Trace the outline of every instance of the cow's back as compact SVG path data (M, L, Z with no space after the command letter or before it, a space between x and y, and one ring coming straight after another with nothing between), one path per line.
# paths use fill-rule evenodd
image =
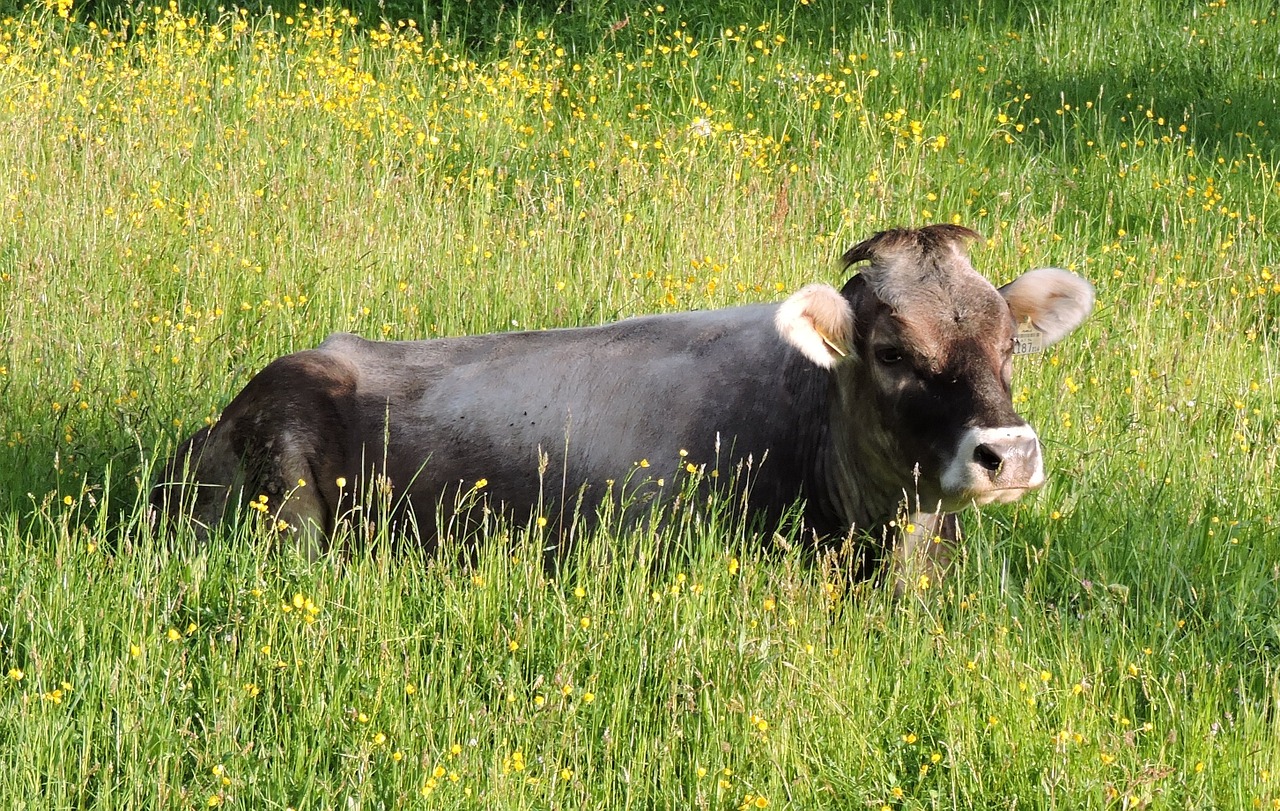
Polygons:
M775 306L761 305L722 310L635 318L599 327L487 335L409 342L372 342L347 334L332 335L317 351L358 370L345 457L364 461L362 469L351 468L350 480L369 473L385 475L396 490L410 492L417 514L466 498L479 481L487 498L517 516L564 513L582 495L585 507L594 508L607 491L642 500L677 486L688 465L722 476L750 457L757 481L765 455L778 475L759 485L761 498L795 500L800 473L784 470L805 429L812 427L820 407L814 395L823 382L820 372L780 340L773 325Z

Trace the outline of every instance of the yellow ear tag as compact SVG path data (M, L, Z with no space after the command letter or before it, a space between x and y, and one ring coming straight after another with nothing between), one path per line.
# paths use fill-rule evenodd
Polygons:
M1044 348L1044 333L1038 330L1028 318L1020 324L1014 338L1013 355L1017 356L1041 352Z
M833 353L842 358L847 356L847 351L829 339L825 336L822 336L822 341Z

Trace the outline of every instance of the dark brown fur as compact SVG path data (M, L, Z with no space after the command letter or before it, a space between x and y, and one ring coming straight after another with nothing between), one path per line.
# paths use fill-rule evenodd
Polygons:
M335 481L347 469L346 449L340 439L348 434L348 416L354 408L355 371L311 350L280 358L269 365L229 404L216 424L205 427L183 443L164 470L152 496L153 504L166 516L186 513L215 520L233 507L246 508L252 503L263 503L270 518L297 527L310 520L328 534L340 499ZM238 489L242 492L240 505L228 503ZM323 455L314 450L323 447Z

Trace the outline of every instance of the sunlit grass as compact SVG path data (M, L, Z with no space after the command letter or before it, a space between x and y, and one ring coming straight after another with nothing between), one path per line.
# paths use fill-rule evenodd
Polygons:
M1280 807L1280 696L1277 331L1280 289L1276 218L1276 12L1265 3L1191 3L1158 17L1132 3L1063 2L1046 11L929 12L904 3L854 16L816 0L781 16L771 9L722 20L657 4L590 26L592 16L505 20L487 45L469 48L451 31L298 6L269 16L232 10L210 19L172 4L99 26L56 1L0 22L0 681L0 795L6 803L116 807L796 807ZM660 534L606 532L552 573L541 567L540 527L493 528L479 555L391 553L389 539L355 539L316 564L302 561L252 524L198 547L153 538L142 509L153 464L218 409L268 360L342 330L395 339L597 323L626 315L776 299L807 282L844 280L834 260L850 244L887 225L961 221L985 234L974 261L996 282L1034 265L1062 265L1095 281L1100 307L1081 332L1046 355L1019 359L1014 398L1045 439L1050 485L1019 505L966 515L966 554L955 576L896 601L874 583L848 584L786 537L754 536L722 510L702 505Z

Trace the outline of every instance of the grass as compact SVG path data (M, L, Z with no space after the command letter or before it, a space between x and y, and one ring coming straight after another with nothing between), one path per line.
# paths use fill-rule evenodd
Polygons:
M530 7L474 29L360 20L335 9L200 15L174 5L92 20L73 5L39 4L0 21L0 225L0 772L0 803L10 807L874 807L1280 807L1280 520L1277 332L1280 314L1275 87L1280 21L1266 2L1188 3L1157 15L1135 2L986 3L965 14L900 2L856 12L818 0L796 8L727 3L718 16L679 6L594 4L579 17ZM1021 504L966 514L966 554L955 575L897 601L873 584L844 584L785 538L756 537L712 504L655 537L615 532L591 541L554 576L537 564L537 528L495 527L476 562L387 553L385 540L308 564L249 525L199 546L154 538L141 512L152 467L272 358L344 329L388 339L587 324L638 313L773 300L809 281L843 281L834 259L852 243L887 225L957 220L986 234L974 260L996 282L1034 265L1064 265L1096 282L1100 307L1083 329L1047 355L1019 359L1014 395L1045 441L1050 485Z

